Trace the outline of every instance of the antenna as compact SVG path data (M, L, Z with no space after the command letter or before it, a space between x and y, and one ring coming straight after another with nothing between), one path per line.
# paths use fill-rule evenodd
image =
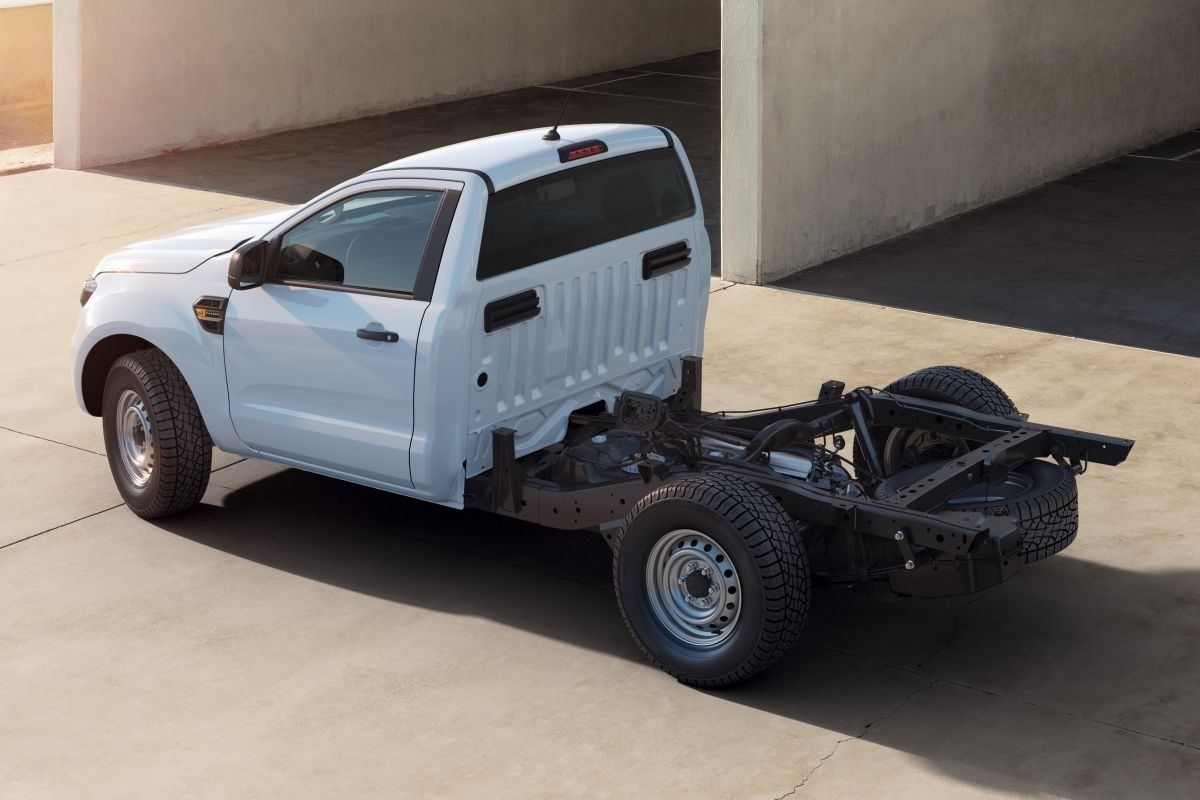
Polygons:
M552 141L556 141L561 138L557 130L569 102L574 92L572 89L567 89L567 96L560 110L560 112L552 128L543 135L543 140Z

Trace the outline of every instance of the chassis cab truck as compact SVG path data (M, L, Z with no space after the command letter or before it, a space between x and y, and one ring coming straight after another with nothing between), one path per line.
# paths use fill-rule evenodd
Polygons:
M83 410L102 419L110 470L130 510L147 519L180 512L201 501L215 447L455 508L477 508L556 528L598 531L613 548L617 604L634 638L653 662L686 683L712 687L732 684L770 665L788 650L804 624L814 584L855 586L927 598L986 589L1071 543L1079 523L1075 479L1088 463L1117 464L1127 456L1132 441L1030 423L995 384L968 369L931 366L878 391L827 380L815 400L749 413L703 412L701 359L711 260L696 181L678 137L664 127L614 124L516 132L458 144L395 161L335 186L304 205L197 227L110 253L86 279L73 346L76 395Z

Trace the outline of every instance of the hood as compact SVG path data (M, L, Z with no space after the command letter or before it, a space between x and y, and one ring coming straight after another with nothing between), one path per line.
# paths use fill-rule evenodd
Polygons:
M229 251L245 241L262 236L295 210L294 205L265 212L260 212L183 229L167 236L135 243L109 254L102 259L92 274L111 272L163 273L176 274L190 271L211 257Z

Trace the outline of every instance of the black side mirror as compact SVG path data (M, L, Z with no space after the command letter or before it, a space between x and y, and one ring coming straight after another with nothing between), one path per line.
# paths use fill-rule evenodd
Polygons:
M241 245L234 250L230 259L228 271L228 282L233 290L242 290L261 285L265 280L269 249L269 242L264 240L252 240Z

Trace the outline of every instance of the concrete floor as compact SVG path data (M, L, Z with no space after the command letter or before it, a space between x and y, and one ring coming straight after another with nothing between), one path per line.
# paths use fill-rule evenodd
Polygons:
M783 289L717 285L711 298L705 370L707 408L742 408L810 397L827 377L876 386L927 363L957 363L992 375L1034 419L1138 439L1131 461L1115 470L1096 466L1081 482L1082 533L1072 548L988 593L961 599L873 604L841 593L820 593L802 643L775 669L734 690L708 693L685 688L644 663L619 620L609 585L609 553L595 536L554 532L477 514L460 514L303 473L218 454L210 491L196 512L152 524L121 507L108 475L98 422L74 406L67 353L81 279L104 252L175 228L274 205L215 187L236 177L237 157L223 149L178 157L206 190L108 174L44 170L0 177L0 263L10 304L0 323L0 737L0 798L341 796L670 797L698 790L711 797L1196 797L1200 769L1200 548L1190 513L1200 505L1200 484L1187 467L1196 460L1200 359ZM283 192L286 172L265 159L242 167L276 177ZM338 154L316 157L332 174Z
M1194 356L1200 355L1200 332L1196 308L1200 293L1200 129L1046 185L1035 190L795 275L780 284L801 291Z
M52 128L52 104L48 102L29 101L18 103L0 105L0 175L48 166L53 161Z

